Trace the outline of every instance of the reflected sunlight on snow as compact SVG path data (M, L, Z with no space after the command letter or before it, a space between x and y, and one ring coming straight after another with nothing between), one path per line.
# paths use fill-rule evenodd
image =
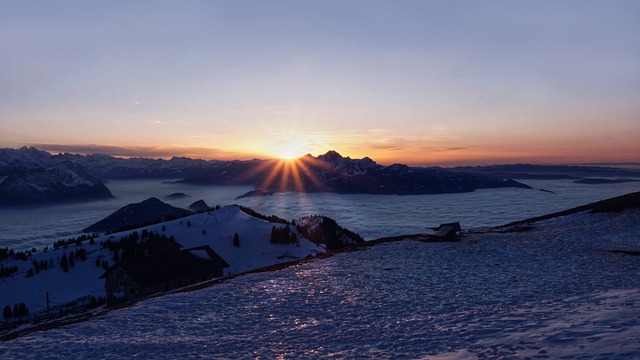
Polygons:
M46 354L53 359L78 359L98 356L156 358L275 358L322 357L396 359L434 358L438 359L513 358L535 358L634 359L640 357L640 319L636 316L640 308L640 257L609 253L609 249L639 247L640 209L616 214L581 214L544 221L528 232L466 234L460 243L425 243L410 241L383 244L301 264L278 271L245 275L199 291L169 295L149 300L86 322L23 337L3 344L0 357L28 359Z

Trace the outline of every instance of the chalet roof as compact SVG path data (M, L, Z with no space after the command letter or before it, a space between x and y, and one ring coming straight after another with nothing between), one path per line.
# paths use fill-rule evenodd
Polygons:
M164 250L168 248L173 248L178 249L184 247L176 242L174 238L160 237L152 237L142 243L143 248L149 251L159 251Z
M229 267L229 264L225 261L212 249L208 245L170 253L153 256L124 259L107 270L100 278L107 278L115 269L120 268L124 271L137 283L143 287L161 285L174 280L190 277L198 277L210 273L212 269Z
M203 245L205 246L202 246L186 249L181 252L188 252L192 254L194 254L197 252L202 251L206 252L207 255L209 259L213 261L219 266L223 268L226 268L230 266L226 261L209 246L207 245Z
M446 223L440 224L440 226L435 230L440 230L444 227L448 227L453 228L454 232L458 232L462 231L461 226L459 222L453 222L451 223Z

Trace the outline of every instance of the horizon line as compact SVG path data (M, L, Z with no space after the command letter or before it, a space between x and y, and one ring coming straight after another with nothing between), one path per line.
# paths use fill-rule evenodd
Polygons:
M32 148L49 153L53 156L61 154L66 154L86 156L93 155L107 155L115 158L128 159L141 158L155 160L169 160L173 158L185 158L193 160L214 161L224 161L279 160L279 158L265 155L228 151L213 148L195 147L125 146L88 144L63 145L59 144L44 144L32 143L8 149ZM570 166L640 166L640 161L606 161L580 162L562 161L556 162L519 159L514 161L506 161L483 159L463 159L451 161L400 162L396 161L388 164L379 163L371 155L360 158L352 158L354 160L359 160L368 157L380 165L385 166L396 164L403 164L415 167L442 167L446 168L461 167L507 165ZM347 159L352 157L334 149L330 149L325 152L317 155L315 157L334 151ZM308 153L292 159L297 159L314 154Z

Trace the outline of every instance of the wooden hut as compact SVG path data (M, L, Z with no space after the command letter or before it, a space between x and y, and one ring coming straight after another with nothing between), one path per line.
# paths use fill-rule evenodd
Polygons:
M230 267L228 263L223 259L209 246L203 246L170 253L164 253L159 255L124 259L107 270L100 278L104 278L107 297L107 307L126 301L133 301L145 296L160 292L164 292L214 278L223 276L224 268Z

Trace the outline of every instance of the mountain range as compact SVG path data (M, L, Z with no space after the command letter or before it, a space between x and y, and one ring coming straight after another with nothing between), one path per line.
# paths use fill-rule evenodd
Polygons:
M19 149L0 149L0 204L29 203L40 203L61 200L73 200L80 201L105 198L112 196L102 181L109 179L136 179L147 178L170 179L190 184L209 185L243 185L252 186L263 191L252 194L293 191L298 192L319 192L408 195L469 192L477 189L506 187L527 188L530 187L513 179L563 178L580 179L592 176L601 177L640 177L640 170L595 166L583 166L531 165L527 164L448 168L434 167L411 167L403 164L381 165L369 158L353 159L332 151L315 157L309 154L294 160L208 160L174 157L168 160L143 158L124 159L102 154L82 155L68 153L53 155L33 147L23 147Z
M112 194L102 181L87 171L85 167L79 164L55 157L48 153L32 147L23 147L19 149L0 149L0 206L39 204L55 201L81 201L110 198Z
M316 157L307 155L293 161L269 160L258 162L231 162L210 168L197 176L187 178L181 181L192 184L227 185L236 184L257 186L260 190L285 192L290 191L311 193L316 192L379 194L409 195L469 192L477 189L507 187L530 188L526 185L512 180L484 175L450 171L439 168L420 168L399 164L387 166L380 165L369 158L357 159L342 156L333 150Z

